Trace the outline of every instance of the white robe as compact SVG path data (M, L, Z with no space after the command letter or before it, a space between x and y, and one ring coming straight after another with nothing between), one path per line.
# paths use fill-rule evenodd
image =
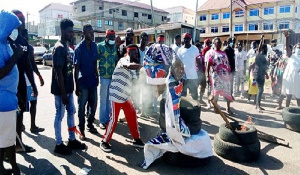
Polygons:
M300 99L300 89L299 91L300 83L300 71L299 73L300 67L300 57L294 54L288 59L288 62L285 70L283 75L282 88L282 95L293 95L298 99Z

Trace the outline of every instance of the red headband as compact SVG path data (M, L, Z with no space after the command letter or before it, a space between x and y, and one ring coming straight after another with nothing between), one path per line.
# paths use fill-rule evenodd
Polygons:
M15 14L18 18L23 17L24 17L23 13L19 13Z
M188 33L184 33L182 36L182 38L191 38L191 35Z
M113 30L108 30L107 32L106 30L106 35L115 34L115 31Z
M137 48L135 47L130 47L126 49L127 53L129 53L129 51L133 50L137 50Z
M158 42L163 41L164 42L165 41L165 37L164 36L160 36L159 38L158 36L158 40L157 38Z

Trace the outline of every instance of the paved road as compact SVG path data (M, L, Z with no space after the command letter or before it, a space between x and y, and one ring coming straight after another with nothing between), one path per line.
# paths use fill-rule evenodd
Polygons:
M45 80L45 87L39 87L38 107L37 114L37 125L46 129L46 131L38 135L29 133L30 123L30 118L28 113L25 114L24 121L26 128L23 138L25 143L37 149L34 153L17 155L17 161L22 171L26 174L31 174L38 175L43 174L47 175L66 174L80 174L80 169L85 168L91 169L90 174L159 174L299 174L300 164L300 134L286 129L284 127L280 111L275 110L275 99L270 98L266 93L266 100L263 101L263 105L267 110L262 114L258 114L255 110L254 106L246 103L246 100L237 99L232 105L237 119L246 120L248 115L252 117L258 129L268 133L285 139L290 142L291 148L288 148L261 141L261 155L258 161L251 163L245 163L241 164L232 162L215 155L207 166L196 168L185 168L172 166L167 164L162 160L158 160L151 165L148 170L143 170L137 165L143 161L143 150L134 148L125 140L131 138L127 124L118 123L117 128L111 142L113 151L110 153L106 153L99 149L99 144L104 131L97 127L99 135L86 134L88 138L86 142L88 149L87 151L73 151L72 156L56 156L53 151L55 145L53 124L55 111L54 102L54 97L50 94L51 76L51 67L45 67L39 64L39 68ZM218 128L223 122L220 116L208 110L202 109L201 118L203 122L202 128L208 132L213 143L214 135L218 132ZM159 132L157 116L152 118L138 118L142 140L146 142ZM62 124L63 140L67 141L67 126L65 117ZM220 105L225 107L225 102L221 100ZM76 124L78 119L76 114ZM6 168L10 165L5 164ZM98 109L96 115L98 117Z

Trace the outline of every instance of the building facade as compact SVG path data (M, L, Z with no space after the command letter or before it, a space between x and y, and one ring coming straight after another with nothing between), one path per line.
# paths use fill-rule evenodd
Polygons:
M121 31L127 28L139 29L151 27L152 23L151 6L141 3L123 0L78 0L72 3L73 7L74 19L82 22L82 24L88 23L92 25L95 31L104 32L109 28L117 31ZM154 17L156 25L162 24L167 22L167 18L168 12L154 7Z
M168 12L169 12L167 19L168 23L186 23L192 25L194 25L195 19L195 11L192 10L182 6L178 6L176 7L169 8L167 9L163 9Z
M237 40L248 42L260 39L261 34L265 34L266 43L270 42L271 39L278 39L279 41L283 39L281 31L290 29L297 33L300 33L300 19L299 8L300 0L233 0L232 25L232 31ZM230 0L225 0L220 3L219 0L209 0L200 7L197 13L197 24L200 29L201 27L201 41L208 37L209 38L218 36L224 39L230 36Z

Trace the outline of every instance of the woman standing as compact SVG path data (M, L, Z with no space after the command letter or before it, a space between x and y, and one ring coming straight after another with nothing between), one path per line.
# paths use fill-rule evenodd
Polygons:
M213 41L214 46L215 46L213 51L209 53L208 58L207 75L211 85L212 91L213 96L214 94L214 100L217 102L219 95L220 95L226 98L227 104L227 111L229 114L233 114L230 108L230 103L233 99L231 93L231 77L230 73L231 71L229 61L227 57L226 53L220 50L222 45L220 38L216 37Z

